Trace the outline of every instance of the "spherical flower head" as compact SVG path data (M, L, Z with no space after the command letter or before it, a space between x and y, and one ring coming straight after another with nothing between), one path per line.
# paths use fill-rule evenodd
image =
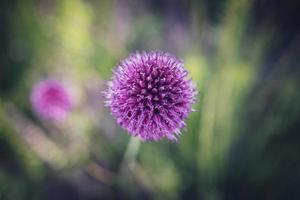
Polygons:
M72 106L71 98L69 93L65 87L57 80L48 79L38 82L33 88L31 94L31 100L32 106L37 115L43 119L55 121L60 121L64 119L70 111Z
M186 125L184 121L192 110L192 105L195 101L197 92L191 80L187 78L188 73L179 59L168 53L153 51L133 54L119 63L114 70L114 74L112 78L108 83L108 89L104 92L106 99L106 106L110 108L112 114L120 125L128 131L131 135L139 137L142 141L157 141L165 137L175 142L180 134L180 129Z

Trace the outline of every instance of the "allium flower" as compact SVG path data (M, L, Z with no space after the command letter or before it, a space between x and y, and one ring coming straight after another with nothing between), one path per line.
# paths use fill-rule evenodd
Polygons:
M153 52L134 53L119 63L114 70L114 75L108 85L108 89L104 92L106 99L106 106L110 108L112 114L120 125L128 131L131 135L139 137L142 141L157 141L165 137L170 140L176 140L180 133L180 129L185 126L184 120L192 110L191 105L195 102L196 90L191 81L187 79L188 72L185 70L182 62L171 54L155 51Z
M67 115L71 109L72 105L71 99L70 95L67 90L59 81L53 80L47 79L49 80L44 80L36 84L33 88L31 94L31 101L33 108L39 117L46 119L57 121L64 119Z

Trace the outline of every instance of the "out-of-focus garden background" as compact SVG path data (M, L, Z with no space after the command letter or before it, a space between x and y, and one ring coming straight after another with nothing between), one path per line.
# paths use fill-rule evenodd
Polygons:
M300 1L245 0L187 0L98 0L2 0L0 8L0 200L43 199L202 199L208 200L235 199L300 199L300 67ZM197 112L192 113L187 121L187 128L177 144L166 141L140 144L119 127L104 106L101 93L105 88L105 82L111 75L111 70L118 61L136 50L152 50L156 49L171 52L183 60L200 92L195 108ZM32 109L29 97L32 86L41 79L55 78L66 84L72 93L75 108L63 122L55 122L39 119Z

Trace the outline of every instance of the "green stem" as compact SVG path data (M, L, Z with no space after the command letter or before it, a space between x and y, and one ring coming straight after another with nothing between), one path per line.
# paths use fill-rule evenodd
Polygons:
M120 165L120 173L122 173L131 166L133 166L135 162L140 146L141 143L140 140L134 137L131 137L130 141L128 143L123 159Z

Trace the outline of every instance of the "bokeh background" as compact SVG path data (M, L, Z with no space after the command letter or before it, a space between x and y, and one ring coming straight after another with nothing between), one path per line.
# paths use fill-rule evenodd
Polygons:
M2 0L0 7L0 200L47 199L202 199L208 200L237 199L300 199L300 68L300 1L246 0L163 0L26 0ZM171 52L183 60L200 92L195 108L197 112L192 113L187 121L187 128L177 144L165 140L155 143L141 143L128 135L117 124L103 104L102 92L114 66L131 52L156 49ZM52 122L38 118L33 111L29 99L31 89L36 82L50 77L60 80L71 90L75 105L68 118L61 122Z

